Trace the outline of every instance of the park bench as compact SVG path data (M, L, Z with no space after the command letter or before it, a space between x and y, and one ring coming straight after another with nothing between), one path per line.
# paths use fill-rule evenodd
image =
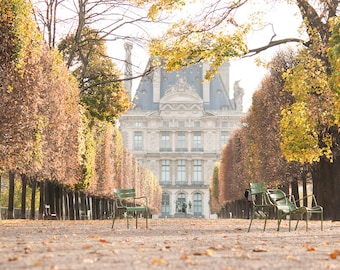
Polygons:
M113 220L112 225L112 229L114 226L115 220L119 215L121 211L125 212L126 217L127 221L127 227L129 230L129 219L130 215L135 216L136 222L136 230L138 226L138 217L140 213L144 213L146 221L146 228L148 228L148 201L147 197L143 196L139 197L136 197L135 189L114 189L114 194L115 202L114 211L112 216Z
M303 219L304 214L306 217L306 231L308 231L308 223L310 216L314 213L320 214L321 230L323 230L323 207L318 204L314 195L308 195L307 198L310 197L312 201L311 202L311 207L305 206L297 206L297 201L303 201L306 197L296 201L292 195L287 196L283 190L277 189L268 189L268 194L272 202L275 206L277 212L278 226L277 230L279 231L281 222L284 217L289 217L289 232L291 229L291 223L292 217L297 216L299 217L296 224L295 229L296 230L299 224L299 220Z
M256 217L263 218L265 219L264 228L263 230L265 231L267 221L270 209L274 209L275 207L271 201L268 195L267 190L264 183L262 182L258 182L260 183L250 183L249 185L249 189L251 196L250 195L251 201L251 220L248 228L248 232L249 232L254 218Z

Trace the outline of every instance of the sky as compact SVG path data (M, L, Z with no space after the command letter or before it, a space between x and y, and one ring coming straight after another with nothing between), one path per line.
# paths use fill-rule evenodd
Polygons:
M296 5L288 5L286 1L271 1L275 4L264 4L265 0L254 0L253 6L249 9L237 12L237 23L248 22L249 18L249 14L253 12L257 9L266 11L262 17L263 22L269 22L273 24L276 35L275 40L283 38L294 37L299 37L298 30L301 23L301 19L295 15L299 13ZM243 109L246 113L251 105L253 92L258 89L261 82L267 71L265 68L257 66L255 62L256 58L260 58L264 61L269 61L273 56L277 48L263 52L255 57L250 57L231 61L230 74L230 95L233 96L233 86L236 81L240 81L240 85L244 90ZM251 49L262 46L269 42L273 34L271 26L267 26L254 32L248 36L248 48ZM148 61L148 56L146 50L134 45L132 53L132 63L136 66L135 70L139 73L143 72ZM111 44L107 44L108 52L110 56L124 60L125 56L124 43L116 40ZM136 29L142 33L135 32L138 35L153 33L157 33L160 27L157 25L152 29L140 27ZM139 79L132 82L134 91L138 87ZM200 0L198 0L194 8L201 9ZM118 68L124 71L124 67L121 62L117 64ZM74 5L68 1L67 7L71 8ZM125 36L131 33L123 31L122 35ZM69 25L63 31L69 31ZM188 10L192 13L192 7ZM292 48L297 44L291 44ZM204 0L207 1L217 1L215 0ZM121 28L125 31L127 28ZM221 3L226 3L222 1Z
M256 63L256 58L260 58L264 62L269 61L278 49L277 47L261 53L253 57L248 57L241 59L231 61L230 72L230 95L232 98L233 92L233 86L236 81L240 81L240 84L243 89L245 94L243 98L243 111L246 113L251 105L253 92L258 89L267 71L264 67L258 66ZM298 11L296 6L290 6L282 2L281 4L267 5L266 9L266 13L262 18L264 22L272 23L276 34L275 39L299 37L298 29L301 23L300 17L296 15ZM249 49L260 47L267 44L274 34L271 26L267 26L249 35L248 39ZM143 67L145 64L148 58L147 54L140 49L134 47L132 54L132 61L138 66ZM244 20L247 21L249 17L246 10L244 13L239 13L238 16L240 21ZM263 9L263 1L256 1L258 4L258 8ZM133 82L133 88L136 89L139 82L138 80ZM288 46L297 47L296 43L292 43ZM284 46L279 47L283 48Z
M267 73L267 70L263 67L257 65L255 59L259 58L263 61L270 61L275 54L276 51L280 49L284 49L285 46L289 46L293 48L298 45L295 43L290 43L289 45L285 45L275 48L270 49L255 56L232 61L231 62L231 74L230 78L231 88L235 81L240 80L240 86L244 89L245 93L243 100L243 111L246 113L251 105L253 92L259 89L262 80ZM291 37L300 37L298 30L301 23L301 18L295 14L298 12L296 6L289 6L286 4L277 4L275 8L271 6L267 8L269 12L263 19L264 21L273 23L276 35L275 40ZM272 30L269 26L256 32L249 36L249 49L251 49L265 45L269 41L272 36Z

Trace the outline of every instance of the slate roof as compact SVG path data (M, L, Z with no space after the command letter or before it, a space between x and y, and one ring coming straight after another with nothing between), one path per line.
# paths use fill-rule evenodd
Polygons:
M193 86L199 96L203 99L202 68L201 64L195 64L197 65L192 65L187 68L169 73L162 69L161 68L160 99L163 97L167 89L177 83L180 77L184 78L189 84ZM235 110L234 102L228 97L229 89L225 88L219 75L216 75L210 82L210 102L204 102L204 110ZM153 85L152 81L153 75L151 74L143 78L140 83L133 101L135 104L135 110L159 110L159 102L153 102Z

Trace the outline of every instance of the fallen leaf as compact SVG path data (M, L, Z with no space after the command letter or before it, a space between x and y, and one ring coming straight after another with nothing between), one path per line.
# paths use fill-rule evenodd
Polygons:
M82 249L87 249L92 248L92 245L84 245L83 244Z
M8 261L17 261L19 258L17 256L13 256L13 257L8 258Z
M157 258L157 257L153 259L151 263L151 265L163 265L167 264L167 261L166 260L162 258Z
M308 247L307 250L308 251L316 251L316 248L312 247Z
M32 251L33 250L29 247L25 247L24 250L25 254L31 253Z
M338 249L334 250L330 255L331 259L336 259L339 254L340 256L340 250L336 250Z
M99 239L99 242L104 243L109 242L107 240L103 239Z
M184 253L183 255L182 253L181 259L183 260L187 260L188 258L188 254Z
M34 262L34 266L40 266L41 265L41 261L38 260Z
M254 247L253 252L267 252L267 250L259 248L255 248Z
M83 258L83 263L93 263L94 261L92 259L86 258L84 260Z

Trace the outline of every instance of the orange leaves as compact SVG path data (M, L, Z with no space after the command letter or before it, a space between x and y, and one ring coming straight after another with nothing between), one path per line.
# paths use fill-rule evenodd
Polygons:
M330 254L330 258L333 259L337 259L337 255L338 257L340 254L340 250L337 249L335 250Z

